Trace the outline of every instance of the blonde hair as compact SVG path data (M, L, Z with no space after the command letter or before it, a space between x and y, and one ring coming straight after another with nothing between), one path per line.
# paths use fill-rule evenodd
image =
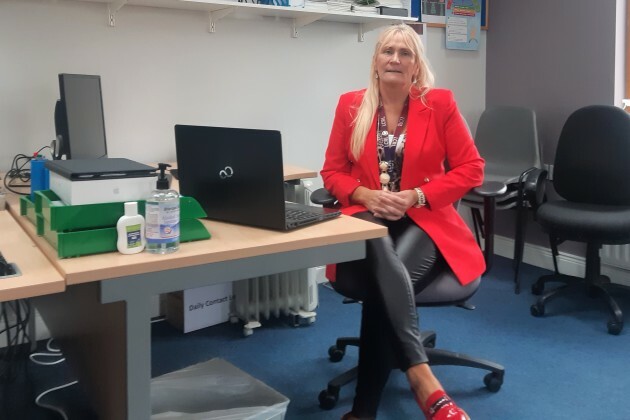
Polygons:
M396 35L401 35L406 46L412 51L417 64L417 72L413 76L413 80L410 90L410 96L416 95L424 102L425 96L434 85L434 76L424 54L424 48L417 33L409 26L405 24L397 24L389 27L380 33L375 48L370 71L370 81L353 122L354 128L351 137L351 152L355 159L359 158L363 151L365 140L373 121L379 102L380 93L378 80L376 76L376 59L383 45Z

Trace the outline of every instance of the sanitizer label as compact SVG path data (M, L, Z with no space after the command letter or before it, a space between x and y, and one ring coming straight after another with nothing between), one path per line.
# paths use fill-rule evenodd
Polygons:
M140 223L135 225L126 226L127 248L136 248L142 246L141 239L141 227Z
M180 218L179 209L179 202L158 202L146 203L146 239L148 244L170 243L179 238L179 222Z

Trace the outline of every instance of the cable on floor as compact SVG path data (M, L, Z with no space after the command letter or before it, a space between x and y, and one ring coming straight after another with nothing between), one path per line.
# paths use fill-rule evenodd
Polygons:
M35 400L35 404L43 408L52 410L58 413L62 416L64 420L68 420L66 413L61 408L54 406L50 404L41 403L40 400L46 395L52 392L69 387L78 383L79 382L75 380L75 381L64 384L50 389L43 392L37 396Z
M53 338L49 338L46 344L46 348L50 353L42 352L31 353L29 356L30 360L35 364L47 366L51 365L55 365L65 361L65 358L59 349L52 347ZM61 415L64 420L69 420L64 410L51 404L42 403L41 400L44 396L52 392L63 389L78 383L76 380L65 384L51 388L39 394L35 399L35 404L40 407L54 411ZM36 359L39 357L61 357L57 360L52 362L46 362Z

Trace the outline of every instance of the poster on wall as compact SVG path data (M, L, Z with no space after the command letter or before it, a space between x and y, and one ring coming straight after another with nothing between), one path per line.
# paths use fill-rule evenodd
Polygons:
M455 0L420 0L420 20L428 26L437 27L444 27L446 24L446 8L448 4ZM475 3L480 5L481 13L481 29L488 29L488 4L489 0L472 0L469 2Z
M446 49L473 50L479 50L479 41L481 26L481 8L478 0L447 0L445 13L446 23Z

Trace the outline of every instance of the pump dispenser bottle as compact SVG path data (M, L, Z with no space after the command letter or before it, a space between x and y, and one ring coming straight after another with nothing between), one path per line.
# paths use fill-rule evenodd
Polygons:
M165 163L158 163L159 173L156 188L147 199L145 208L146 236L146 250L150 253L164 254L174 252L179 249L180 217L180 200L178 192L169 189L169 183L165 173L166 168L171 166Z

